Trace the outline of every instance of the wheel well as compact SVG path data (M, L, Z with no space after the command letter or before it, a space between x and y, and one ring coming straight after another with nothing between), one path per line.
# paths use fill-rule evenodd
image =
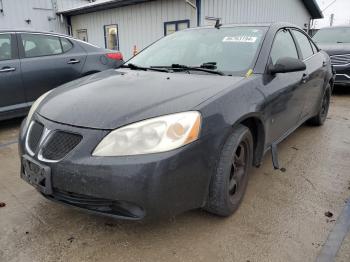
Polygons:
M265 137L265 131L264 126L262 122L259 118L255 117L248 117L239 123L247 127L250 131L253 137L254 145L254 150L253 165L258 166L261 164L262 159L264 151Z

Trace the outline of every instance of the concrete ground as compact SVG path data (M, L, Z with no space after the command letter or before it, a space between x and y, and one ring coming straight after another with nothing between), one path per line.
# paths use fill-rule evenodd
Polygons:
M5 202L7 206L0 208L0 261L240 261L315 261L346 202L350 195L350 91L344 90L333 96L329 117L324 126L319 128L305 125L300 128L279 146L279 156L283 170L273 170L269 156L265 157L263 166L253 171L246 196L241 207L232 217L225 219L216 217L199 210L190 212L162 221L145 223L121 221L88 214L44 199L34 189L19 178L19 159L17 155L17 144L12 142L16 139L20 120L0 122L0 202ZM348 234L337 255L336 261L350 261L350 234ZM333 217L327 218L324 213L328 211L333 212Z

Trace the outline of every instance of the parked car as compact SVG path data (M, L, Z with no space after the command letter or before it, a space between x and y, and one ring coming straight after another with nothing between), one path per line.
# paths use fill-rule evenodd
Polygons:
M260 166L265 152L272 149L275 168L278 168L277 145L303 123L308 120L316 125L322 125L326 119L334 79L328 54L318 49L311 39L299 28L291 24L277 23L268 25L230 25L190 29L175 33L158 41L127 62L121 69L106 71L71 82L41 96L33 105L27 118L22 125L20 135L20 156L22 160L21 177L49 199L77 207L119 218L135 220L174 215L191 209L202 208L220 216L229 216L237 209L243 198L247 185L251 166Z
M0 120L26 115L32 103L42 94L60 85L83 76L91 74L112 68L116 68L123 63L121 53L111 50L107 50L73 38L63 35L49 33L26 31L8 31L0 30Z
M350 26L336 26L334 27L329 27L320 29L314 36L313 39L320 48L325 51L330 55L331 62L336 72L335 84L350 86Z

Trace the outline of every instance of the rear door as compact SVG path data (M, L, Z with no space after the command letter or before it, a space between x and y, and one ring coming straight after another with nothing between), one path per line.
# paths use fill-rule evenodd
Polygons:
M323 90L324 82L327 70L327 64L323 55L319 53L317 47L309 39L304 32L297 29L293 29L292 32L297 44L298 48L303 60L307 67L305 80L303 84L304 101L303 112L302 110L301 120L305 120L309 117L312 117L319 105Z
M265 86L261 89L264 93L266 97L266 102L264 110L266 114L266 125L267 143L270 144L277 141L282 138L297 125L303 108L304 102L302 87L301 83L302 81L304 72L280 73L273 75L267 72L264 77ZM296 45L290 31L287 29L281 29L276 33L271 50L269 64L274 65L278 59L288 57L300 59Z
M25 33L21 33L19 37L19 45L23 83L25 89L26 97L29 102L36 100L40 95L60 85L80 77L86 57L86 52L79 46L74 44L67 38L47 34Z
M22 84L21 76L21 72L20 61L18 58L18 51L16 37L15 33L0 33L0 114L5 111L19 109L26 106L26 101Z

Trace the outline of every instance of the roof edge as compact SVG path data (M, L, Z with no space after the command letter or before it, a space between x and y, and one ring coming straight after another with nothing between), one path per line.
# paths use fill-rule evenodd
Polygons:
M323 14L316 0L302 0L306 8L309 12L311 16L312 19L319 19L324 18Z

